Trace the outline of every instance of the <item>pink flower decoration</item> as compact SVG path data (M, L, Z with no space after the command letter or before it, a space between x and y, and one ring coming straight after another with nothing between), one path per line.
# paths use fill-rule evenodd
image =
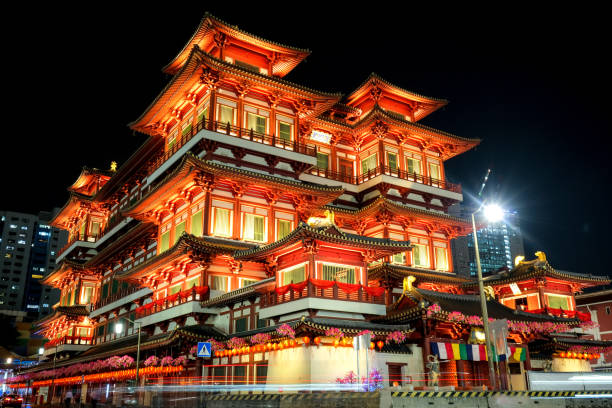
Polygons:
M253 336L252 335L251 340L250 340L252 344L263 344L269 342L271 339L271 335L267 333L258 333Z
M237 337L232 337L227 341L228 348L233 349L241 348L247 345L245 339Z
M338 328L330 328L325 331L325 336L332 337L339 339L344 337L344 333Z
M280 336L288 337L292 339L295 339L295 331L287 324L283 324L277 328L276 331Z

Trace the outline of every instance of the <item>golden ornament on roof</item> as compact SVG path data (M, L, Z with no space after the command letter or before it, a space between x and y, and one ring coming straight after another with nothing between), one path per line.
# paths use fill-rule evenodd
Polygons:
M110 165L110 171L115 172L116 172L117 168L117 163L116 161L112 161Z
M329 210L325 210L324 215L324 217L309 217L307 221L307 224L312 227L324 227L331 226L335 224L334 217L334 212Z

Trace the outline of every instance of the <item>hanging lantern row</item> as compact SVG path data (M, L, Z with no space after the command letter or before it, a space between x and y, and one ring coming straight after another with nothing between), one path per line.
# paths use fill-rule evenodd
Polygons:
M572 359L585 359L583 360L599 359L602 355L598 353L588 353L574 352L568 351L566 352L562 352L555 354L555 357L565 358Z
M225 350L218 350L214 352L215 357L226 357L273 351L281 350L291 348L299 347L303 345L308 346L311 342L310 337L306 336L298 339L289 339L275 343L269 342L266 344L261 344ZM353 347L353 338L347 338L335 339L332 344L334 348L341 347ZM370 349L374 350L376 345L380 351L384 345L384 342L379 341L375 344L374 342L370 342ZM321 343L321 337L315 337L312 341L318 347Z

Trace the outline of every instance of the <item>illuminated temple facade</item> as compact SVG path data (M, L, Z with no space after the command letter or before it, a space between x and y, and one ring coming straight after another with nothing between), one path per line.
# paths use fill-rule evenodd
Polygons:
M173 78L130 128L150 137L120 168L107 171L85 168L69 190L70 198L51 224L70 232L69 242L58 257L59 267L43 281L63 291L53 314L38 322L40 331L47 339L42 364L31 372L36 389L50 386L39 370L80 365L71 372L66 368L64 376L87 374L85 364L117 355L136 357L137 327L142 327L140 364L155 357L188 357L180 365L183 375L221 384L333 382L355 368L352 338L365 331L372 333L371 368L376 367L388 383L426 385L430 354L441 360L441 384L467 389L487 384L487 362L473 356L473 330L479 323L463 319L479 313L475 283L453 273L449 240L470 233L470 222L447 214L449 206L462 200L461 186L446 181L444 162L476 146L479 142L420 124L421 120L447 104L446 100L421 95L391 84L374 73L348 95L317 91L283 79L310 51L267 41L206 14L190 41L164 70ZM487 278L497 298L489 300L489 316L525 323L580 325L573 296L585 287L608 283L604 278L574 274L559 274L544 260L520 263L512 272ZM549 350L551 336L517 328L507 338L514 353L512 376L520 376L531 367L527 342L541 343L537 353L549 358L562 350ZM213 338L213 359L193 358L193 345ZM461 353L469 345L471 359Z

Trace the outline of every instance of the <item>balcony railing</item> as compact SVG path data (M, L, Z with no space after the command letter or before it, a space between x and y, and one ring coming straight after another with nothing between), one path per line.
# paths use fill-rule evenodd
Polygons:
M201 287L196 287L165 297L167 298L155 300L149 303L135 309L137 319L146 317L182 304L195 301L201 302L209 299L209 288L206 286L199 286Z
M373 178L383 174L409 181L427 185L458 193L462 193L461 185L448 182L444 180L440 180L419 174L415 173L411 173L397 169L393 169L387 166L380 166L370 169L367 173L363 173L356 176L344 174L326 169L315 167L310 170L311 174L326 178L351 184L360 184Z
M92 304L92 307L91 312L105 306L122 298L130 295L144 288L137 286L134 286L123 289L116 293L108 296L103 299L98 300L96 303Z
M48 342L44 344L44 348L47 349L62 345L92 345L92 337L74 336L65 336L59 338L53 339Z
M242 128L226 123L204 119L175 141L173 146L154 162L150 165L148 174L151 174L156 170L196 135L200 131L204 129L250 141L260 143L314 157L316 157L316 147L311 147L293 140L287 140L274 135L258 132L251 129Z
M312 279L301 284L291 284L287 291L281 290L277 290L266 293L262 295L260 306L262 308L269 307L305 298L318 298L345 301L350 301L384 305L385 301L384 291L379 295L374 295L367 292L378 288L365 288L360 285L353 285L334 282L320 281ZM316 284L326 282L324 285Z
M583 322L587 322L591 321L591 317L589 313L585 313L575 310L566 310L559 308L553 308L546 306L544 308L531 310L527 309L523 309L524 312L536 314L545 314L557 317L570 318L577 318Z

